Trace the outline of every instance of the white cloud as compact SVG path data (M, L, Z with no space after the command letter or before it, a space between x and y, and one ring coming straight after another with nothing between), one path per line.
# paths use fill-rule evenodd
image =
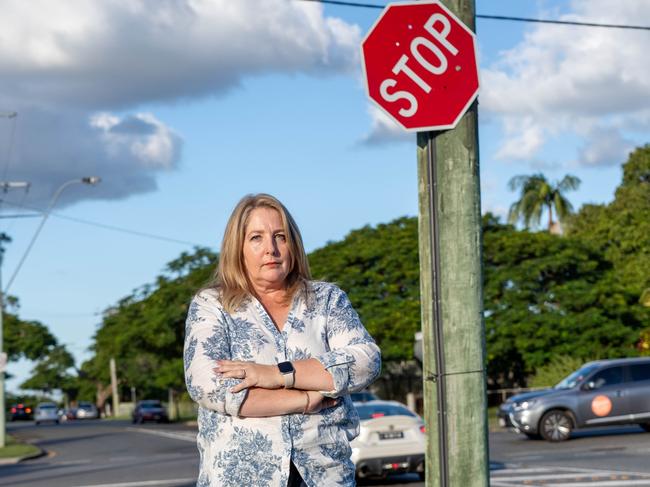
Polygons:
M502 53L502 60L482 71L483 89L480 96L481 108L493 115L503 116L506 139L497 154L501 157L514 159L532 157L541 150L551 134L561 132L581 135L579 126L600 126L603 131L629 123L650 108L650 65L647 61L648 32L631 30L563 26L542 24L529 31L522 42L512 49ZM650 19L650 2L643 0L629 0L617 3L614 9L608 0L574 0L571 4L572 13L559 17L566 20L620 24L639 24L641 19ZM602 141L602 145L581 155L579 162L589 166L600 164L611 156L613 150ZM630 141L609 137L609 143L627 149Z
M151 114L131 113L143 104L151 102L172 102L225 93L239 86L245 78L268 73L305 73L317 76L353 71L358 63L359 28L336 18L325 17L322 5L282 0L70 0L64 2L4 0L0 17L0 109L19 112L15 154L8 176L14 179L23 178L33 182L32 191L45 196L58 181L91 173L104 173L103 189L91 192L96 197L117 198L155 189L158 171L173 169L180 161L181 139L171 128ZM0 119L0 131L5 129L7 120Z
M633 141L625 138L617 129L610 127L594 127L586 136L584 145L580 150L578 161L579 164L589 167L608 166L618 165L625 161L635 145Z
M361 139L361 143L365 145L381 145L387 143L399 141L414 141L416 136L412 133L407 132L383 111L374 105L369 105L368 110L371 120L371 126L369 132Z
M500 159L513 159L524 160L532 158L536 154L543 144L543 128L530 117L524 117L520 119L516 117L505 117L503 121L506 137L506 141L497 152L496 157Z

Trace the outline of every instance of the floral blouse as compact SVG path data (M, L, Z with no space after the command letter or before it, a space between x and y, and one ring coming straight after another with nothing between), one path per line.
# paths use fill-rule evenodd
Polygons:
M350 459L351 451L349 444L359 433L359 419L348 394L366 388L379 374L381 361L379 349L360 321L346 294L335 285L322 282L309 282L307 293L298 293L294 299L283 330L279 331L259 301L253 297L232 314L225 311L215 290L204 290L195 296L190 306L186 324L184 359L186 385L191 398L199 404L197 442L200 455L200 470L197 487L286 486L292 460L308 487L355 486L355 469ZM242 418L237 415L248 390L232 393L228 391L242 379L219 378L213 370L218 359L250 361L262 364L270 364L316 357L332 375L335 385L332 391L321 391L325 396L342 398L337 405L312 415L292 414L262 418Z

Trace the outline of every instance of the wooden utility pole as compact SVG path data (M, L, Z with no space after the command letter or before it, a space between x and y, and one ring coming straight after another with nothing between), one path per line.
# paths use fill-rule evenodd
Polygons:
M420 265L422 309L424 400L428 439L426 462L426 486L431 487L482 487L488 485L489 475L487 440L484 328L483 321L481 255L481 222L478 147L477 106L476 101L454 129L440 132L419 132L417 138L418 152ZM442 0L470 29L475 30L474 0Z
M112 393L112 397L113 417L117 417L119 412L119 399L117 379L116 372L116 363L114 358L110 358L110 372Z

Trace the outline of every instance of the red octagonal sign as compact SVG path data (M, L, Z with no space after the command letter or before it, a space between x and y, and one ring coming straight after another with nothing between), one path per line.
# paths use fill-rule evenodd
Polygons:
M389 4L367 35L362 44L362 57L368 95L382 109L408 131L440 130L453 128L477 96L479 86L475 34L443 5L435 0Z

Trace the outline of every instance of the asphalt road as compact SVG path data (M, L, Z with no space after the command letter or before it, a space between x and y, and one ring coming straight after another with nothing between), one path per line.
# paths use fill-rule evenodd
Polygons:
M180 425L132 425L127 422L90 420L57 425L35 426L31 423L17 423L8 425L9 431L18 437L32 441L48 452L47 456L12 465L0 466L0 486L59 487L129 487L168 486L181 487L194 485L198 466L198 455L195 445L193 428ZM573 440L558 444L530 440L525 437L504 431L490 433L491 486L496 487L534 486L575 487L650 487L650 435L636 427L603 429L574 433ZM417 487L425 485L414 476L396 476L383 481L364 481L358 485L381 485Z
M69 422L58 425L42 425L37 427L30 423L8 424L8 431L18 437L31 441L48 452L47 456L26 461L16 465L0 466L0 485L16 487L25 486L34 487L121 486L194 486L198 467L198 453L193 439L187 440L188 430L171 425L142 425L134 426L125 421L82 420Z

